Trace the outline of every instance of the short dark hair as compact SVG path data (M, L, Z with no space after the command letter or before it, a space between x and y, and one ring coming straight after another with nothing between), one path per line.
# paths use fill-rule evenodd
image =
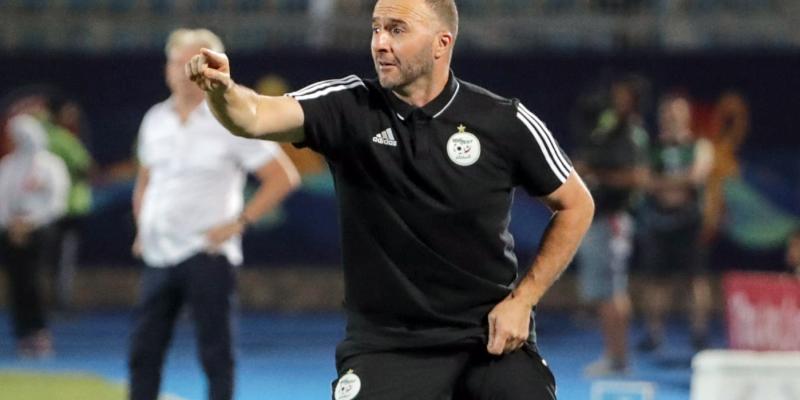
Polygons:
M450 30L454 37L458 34L459 17L457 8L454 0L425 0L426 3Z
M619 85L625 88L633 95L634 105L634 109L638 112L647 107L650 101L651 85L647 78L637 73L624 73L613 78L611 84L612 87Z

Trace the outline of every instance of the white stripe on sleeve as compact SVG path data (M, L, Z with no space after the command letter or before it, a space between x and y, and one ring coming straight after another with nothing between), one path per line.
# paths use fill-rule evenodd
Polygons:
M344 85L352 83L361 81L359 77L355 75L350 75L344 78L327 80L314 83L296 91L286 94L292 97L308 95L313 93L335 85Z
M518 109L536 129L536 132L540 135L549 151L551 156L561 172L566 176L568 176L571 170L571 166L562 155L555 141L552 137L552 135L543 123L535 115L520 104Z
M331 86L316 92L305 95L295 96L291 96L298 100L307 100L316 98L324 96L331 93L345 90L360 86L367 87L360 81L344 85Z
M537 130L526 117L520 111L516 115L519 120L528 128L538 145L553 173L562 183L566 181L566 177L559 167L557 167L552 158Z

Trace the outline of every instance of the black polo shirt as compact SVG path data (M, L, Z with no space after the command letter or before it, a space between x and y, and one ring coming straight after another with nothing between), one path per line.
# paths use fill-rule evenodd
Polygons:
M513 239L508 230L514 187L523 186L533 197L549 194L564 182L573 167L543 123L517 100L503 98L472 84L456 79L452 73L444 91L423 108L414 108L380 86L377 80L363 80L353 75L340 79L320 82L289 94L300 102L305 116L305 141L296 145L309 147L325 156L333 174L339 203L345 283L345 308L348 315L347 336L339 348L340 355L363 351L429 346L486 339L488 312L508 295L517 276L517 262L513 250Z

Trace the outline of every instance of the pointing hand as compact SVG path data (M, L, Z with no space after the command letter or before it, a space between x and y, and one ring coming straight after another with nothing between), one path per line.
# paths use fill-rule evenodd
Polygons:
M194 55L185 66L185 72L188 78L194 82L202 89L207 92L223 92L235 84L230 75L230 67L228 57L224 54L203 48L200 54Z

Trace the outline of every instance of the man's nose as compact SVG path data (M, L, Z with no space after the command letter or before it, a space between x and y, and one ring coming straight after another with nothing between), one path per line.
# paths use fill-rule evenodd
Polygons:
M381 31L374 35L373 40L373 47L375 51L386 52L390 49L388 37L385 32Z

